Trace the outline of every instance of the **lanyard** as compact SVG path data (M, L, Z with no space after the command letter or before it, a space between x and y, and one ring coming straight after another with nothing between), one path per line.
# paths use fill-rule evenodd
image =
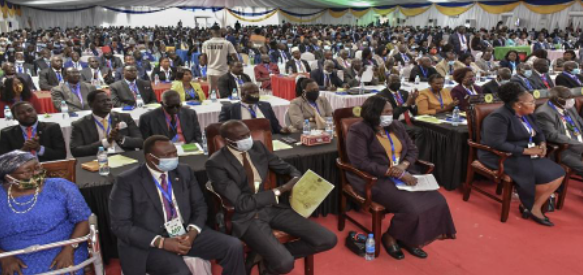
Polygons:
M159 182L156 178L152 177L157 187L161 193L168 202L170 206L170 209L171 217L167 217L168 220L170 220L174 217L175 213L174 202L173 204L172 195L172 186L171 181L169 176L167 176L167 187L168 192L164 191Z
M516 67L516 63L514 61L510 61L510 63L512 67L513 71Z
M523 78L523 80L527 86L527 87L529 91L533 89L532 86L527 78Z
M396 99L399 104L401 105L403 104L403 100L401 96L397 90L393 95Z
M564 72L562 73L568 76L572 79L576 81L580 86L581 84L581 83L577 76L575 75L571 75L570 73Z
M271 71L269 67L269 64L265 64L264 66L267 70L270 75L271 73Z
M439 97L434 94L436 93L434 93L432 88L429 89L432 91L432 92L434 96L436 96L440 103L442 110L444 107L444 105L441 93L441 91L439 91Z
M178 133L177 129L179 122L180 124L180 119L178 115L177 116L177 120L175 125L172 125L171 120L166 115L165 118L167 123L176 134L172 139L172 142L176 142L178 139Z
M108 124L107 130L105 129L103 124L101 122L94 118L94 119L96 123L106 134L107 135L109 135L111 131L111 115L108 120L109 123Z
M255 105L253 105L253 109L251 106L241 105L243 106L248 110L250 114L253 119L257 118L257 115L255 110L254 109Z
M37 129L38 125L34 127L33 127L31 136L29 138L27 132L29 131L23 131L23 134L24 140L28 140L34 138L32 137L36 136ZM27 128L28 130L28 127Z
M526 118L526 116L522 116L522 120L523 120L528 129L529 137L529 143L533 143L533 136L532 138L533 131L532 127Z
M199 64L199 66L201 70L202 77L206 77L206 75L207 67L205 66L200 66Z
M462 85L462 87L464 87L464 88L468 94L469 95L471 96L474 95L473 91L472 90L465 87Z
M197 95L196 95L193 87L192 87L188 90L187 91L189 95L190 95L192 100L197 100Z
M426 78L427 78L428 69L427 71L423 69L423 66L419 66L420 69L425 79Z
M560 116L565 120L573 127L573 131L574 131L576 135L580 135L580 132L576 125L572 119L567 113L567 111L568 110L564 109L564 114L561 114L555 105L550 101L548 101L549 106L550 106L559 113Z
M83 98L80 92L80 85L78 82L74 87L74 89L69 83L69 88L77 95L81 103L82 109L84 106Z
M308 101L310 105L316 109L319 115L320 114L321 114L318 107L317 103L314 102L314 103Z
M392 161L392 162L394 166L398 165L398 160L396 156L395 148L394 147L394 143L391 136L390 135L387 129L385 129L385 131L386 135L390 142L391 147Z

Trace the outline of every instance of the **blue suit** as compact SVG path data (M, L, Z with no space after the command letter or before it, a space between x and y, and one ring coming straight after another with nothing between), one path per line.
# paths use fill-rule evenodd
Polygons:
M69 60L65 62L63 66L66 69L70 67L74 67L74 64L72 60ZM88 67L88 63L80 61L77 62L80 64L82 68L81 69L77 68L80 70L81 70Z

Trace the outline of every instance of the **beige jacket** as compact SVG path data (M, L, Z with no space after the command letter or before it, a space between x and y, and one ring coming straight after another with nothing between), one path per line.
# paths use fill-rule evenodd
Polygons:
M288 113L290 120L291 124L290 128L292 132L298 132L302 131L305 119L309 119L311 129L325 130L324 128L320 129L316 127L315 116L315 110L308 102L305 98L301 97L297 97L290 102ZM325 119L325 117L332 117L333 110L330 104L326 98L321 94L316 101L316 102L321 117Z
M448 61L445 59L442 60L442 61L438 63L435 67L438 73L444 77L448 74L449 74L449 70ZM454 71L458 69L466 67L465 64L459 61L455 61L453 68Z

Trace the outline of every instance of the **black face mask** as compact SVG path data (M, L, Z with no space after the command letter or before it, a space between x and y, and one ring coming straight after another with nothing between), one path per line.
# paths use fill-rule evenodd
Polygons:
M314 102L318 99L319 95L319 91L306 91L305 96L307 100Z
M260 98L259 96L256 96L248 94L245 98L245 102L251 104L257 104L255 103L259 102Z
M401 87L401 83L399 82L395 82L397 83L390 83L389 85L389 89L393 91L398 91Z

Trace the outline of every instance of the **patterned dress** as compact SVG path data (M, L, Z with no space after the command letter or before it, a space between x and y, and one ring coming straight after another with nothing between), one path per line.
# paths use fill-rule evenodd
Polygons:
M35 206L29 212L21 214L14 213L8 204L8 196L5 188L0 188L0 249L7 251L12 251L25 248L37 244L46 244L69 239L77 223L88 220L91 212L75 184L60 178L48 178L38 196L38 200ZM49 267L62 248L56 248L18 256L28 268L22 269L23 274L36 274L49 271ZM87 243L81 243L74 255L74 263L78 264L88 258ZM30 201L35 195L34 194L18 197L15 200L20 203ZM13 208L20 212L29 208L31 204L22 206L12 203ZM75 274L84 274L82 270Z

